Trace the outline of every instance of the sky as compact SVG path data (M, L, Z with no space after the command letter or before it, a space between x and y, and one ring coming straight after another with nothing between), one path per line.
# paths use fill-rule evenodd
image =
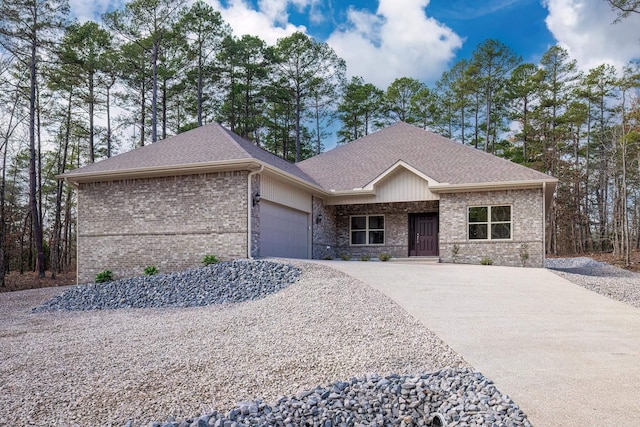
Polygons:
M257 35L270 44L297 31L302 31L319 41L326 42L346 61L348 76L359 76L383 89L398 77L412 77L431 85L458 60L470 57L474 49L486 39L493 38L505 43L527 62L537 63L548 48L556 44L563 46L585 71L604 63L612 64L619 70L631 60L640 58L640 14L636 14L614 25L616 15L605 0L204 0L219 11L238 37L244 34ZM98 20L102 13L123 5L123 0L69 0L73 15L80 21Z

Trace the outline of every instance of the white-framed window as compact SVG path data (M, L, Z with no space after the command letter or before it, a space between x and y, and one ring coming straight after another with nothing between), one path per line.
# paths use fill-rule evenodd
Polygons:
M510 240L512 237L512 215L511 217L512 207L509 205L497 205L495 206L473 206L468 208L468 236L469 240Z
M363 245L383 245L385 242L385 220L384 215L363 215L359 216L350 216L350 244L354 246Z

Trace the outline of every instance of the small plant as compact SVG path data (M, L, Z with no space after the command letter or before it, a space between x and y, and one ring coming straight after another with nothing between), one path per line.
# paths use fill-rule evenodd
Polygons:
M158 274L159 272L156 266L150 265L152 266L149 266L145 267L144 272L145 275L150 276Z
M321 259L326 260L333 260L333 257L330 255L326 255Z
M460 248L458 244L454 244L451 250L452 257L453 263L456 263Z
M96 283L104 283L113 281L113 275L112 271L108 270L103 270L105 271L100 272L96 275L95 282Z
M519 249L519 254L522 265L522 267L526 267L526 264L529 259L530 256L528 250L528 245L526 244L522 244Z
M486 256L482 258L480 262L481 265L492 265L493 263L492 259Z
M351 259L351 258L348 254L344 253L340 253L342 254L339 254L339 256L342 260L347 261Z
M360 261L368 261L370 260L370 256L365 254L366 255L361 255L360 257Z
M392 255L388 253L381 253L378 257L380 261L387 261L391 259L392 257Z
M215 264L219 262L219 261L215 255L207 255L203 257L202 264L206 266L210 265L211 264Z

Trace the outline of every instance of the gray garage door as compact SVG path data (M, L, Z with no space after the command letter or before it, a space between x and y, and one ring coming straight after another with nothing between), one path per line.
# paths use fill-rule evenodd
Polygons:
M304 212L300 211L263 200L260 203L260 256L267 256L297 258L307 258L308 250L308 214Z

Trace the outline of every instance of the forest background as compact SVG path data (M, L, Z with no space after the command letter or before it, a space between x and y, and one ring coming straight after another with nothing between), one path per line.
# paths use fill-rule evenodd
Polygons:
M215 121L288 161L299 161L324 151L327 140L343 144L401 120L557 177L560 181L548 218L547 254L554 255L609 253L629 266L633 250L640 250L640 64L632 61L620 70L604 63L583 73L564 47L551 45L538 63L527 63L501 40L488 39L478 44L469 57L458 61L430 86L411 76L398 77L385 89L356 76L348 78L345 61L328 45L298 31L271 44L254 35L235 36L217 9L199 0L134 0L103 16L100 22L68 22L69 6L65 0L5 0L0 7L0 153L2 157L0 195L0 287L9 271L60 274L75 269L76 201L74 190L55 177L61 173ZM639 0L608 0L621 21L640 12Z

